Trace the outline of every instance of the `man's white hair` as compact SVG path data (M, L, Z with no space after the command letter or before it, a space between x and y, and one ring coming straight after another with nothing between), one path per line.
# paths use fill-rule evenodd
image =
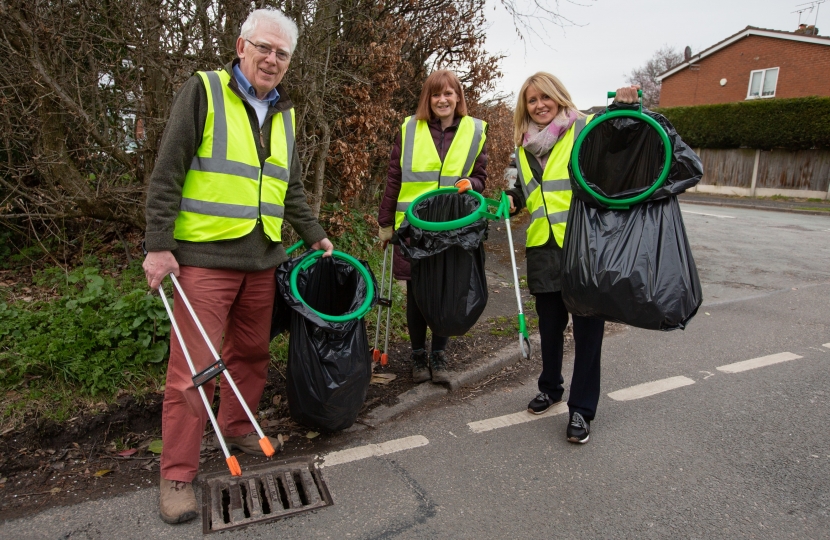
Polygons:
M258 9L251 12L241 27L240 36L244 39L250 39L253 35L258 25L262 24L273 25L277 27L277 32L288 40L290 48L289 52L293 54L298 40L298 29L294 21L287 17L282 11L275 9L268 8L266 9Z

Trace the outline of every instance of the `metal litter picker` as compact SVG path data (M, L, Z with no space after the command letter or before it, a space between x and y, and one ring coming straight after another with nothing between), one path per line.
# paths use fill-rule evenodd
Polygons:
M175 333L182 347L183 352L191 372L194 385L198 390L226 459L227 464L232 476L242 476L241 468L235 456L231 455L219 428L218 423L203 389L202 385L220 374L224 374L226 379L254 427L260 438L259 443L266 457L274 456L275 451L270 441L264 434L210 340L178 281L171 272L170 277L194 321L213 355L215 362L207 368L201 372L197 373L166 296L160 284L158 288L161 297L169 316Z
M380 296L377 303L381 306L378 310L374 346L372 350L373 362L379 362L381 366L386 366L388 362L388 349L390 326L390 321L392 302L394 248L391 244L387 244L384 254L380 287ZM385 337L384 347L382 351L378 349L378 345L380 333L381 316L383 311L382 307L386 308ZM387 257L389 260L389 278L386 298L382 296L386 284L387 268Z

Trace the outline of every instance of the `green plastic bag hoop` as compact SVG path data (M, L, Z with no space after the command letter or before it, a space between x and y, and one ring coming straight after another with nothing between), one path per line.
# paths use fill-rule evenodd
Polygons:
M465 192L474 197L479 203L478 208L469 215L458 219L445 222L431 222L422 220L415 216L412 212L416 205L425 199L440 195L457 193L459 188L451 187L441 188L427 192L415 198L405 211L406 219L414 226L427 231L447 231L461 228L471 224L482 218L495 219L499 219L501 210L501 202L485 198L479 193L471 190ZM500 207L496 214L491 213L487 211L489 205Z
M652 118L642 113L642 102L639 111L628 110L616 110L601 116L597 121L588 123L577 138L572 150L571 163L575 178L579 185L596 200L606 205L611 209L620 209L627 210L630 206L645 201L658 189L662 186L668 177L670 171L672 155L672 146L667 134L660 124ZM622 117L633 118L644 122L656 130L664 146L665 156L664 164L661 173L649 189L642 193L633 197L618 199L610 198L599 194L588 185L583 176L579 164L579 152L586 137L593 129L603 122ZM613 97L614 93L609 91L608 98Z
M323 250L319 250L307 255L304 261L297 265L292 271L290 275L290 287L292 295L313 312L326 322L346 322L352 320L361 318L369 311L375 294L374 287L371 276L366 268L355 258L345 253L338 251L333 251L332 257L346 261L358 271L366 284L366 296L362 304L355 311L342 315L328 315L311 308L301 296L297 287L297 276L300 270L304 270L317 262L317 260L326 252Z

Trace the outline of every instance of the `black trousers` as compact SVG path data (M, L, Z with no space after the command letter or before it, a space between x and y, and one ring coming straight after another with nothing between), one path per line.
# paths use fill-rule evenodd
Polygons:
M427 328L427 323L416 302L414 294L414 288L410 279L406 281L407 293L407 303L406 312L407 322L411 344L413 351L425 348ZM432 333L432 346L431 351L442 351L446 349L449 338L440 336Z
M604 330L604 320L577 316L573 316L573 330L575 346L575 361L568 402L569 412L579 412L586 420L591 421L595 416L600 390L600 365L601 349ZM561 400L564 390L562 372L564 334L568 321L568 312L563 302L561 292L535 294L536 310L539 317L543 369L538 381L539 391L548 394L553 400Z

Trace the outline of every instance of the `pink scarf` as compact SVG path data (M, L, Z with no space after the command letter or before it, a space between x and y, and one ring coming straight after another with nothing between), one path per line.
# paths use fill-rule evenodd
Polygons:
M546 126L540 126L530 120L528 127L528 131L523 135L523 148L536 157L542 167L544 168L550 153L553 147L575 122L578 114L574 111L565 112L561 109L554 119Z

